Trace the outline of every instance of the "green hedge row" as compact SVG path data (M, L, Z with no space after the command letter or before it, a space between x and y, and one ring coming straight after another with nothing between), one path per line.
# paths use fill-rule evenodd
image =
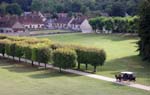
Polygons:
M57 43L52 43L51 48L54 50L56 50L60 48L69 48L75 50L77 54L78 68L79 70L80 68L80 64L85 64L86 66L86 71L88 67L88 64L92 65L93 67L94 65L94 72L96 72L96 68L97 66L101 66L105 64L104 63L106 59L106 54L104 50L102 49L93 48L85 47L74 45L64 45Z
M127 16L129 17L105 17L102 16L98 17L90 19L90 21L89 21L94 31L95 29L96 33L98 29L99 30L103 32L103 31L105 27L105 30L117 33L137 33L138 31L138 27L139 17L135 16L133 17Z
M6 53L8 56L12 56L14 60L14 57L18 57L20 62L20 58L24 58L32 61L32 66L33 64L33 62L36 61L40 63L45 63L45 67L46 67L46 63L48 63L49 62L51 58L51 54L52 50L50 49L51 41L46 39L41 39L39 40L35 38L23 37L14 37L2 35L0 35L0 53L4 56Z
M12 56L14 60L14 57L18 57L20 62L20 58L24 58L32 61L32 66L33 64L33 62L36 61L40 64L41 63L45 63L45 67L46 69L46 65L49 61L53 62L54 66L55 66L66 69L67 68L72 68L76 66L77 63L78 65L78 69L80 69L80 64L85 64L87 70L88 64L94 66L94 72L96 72L96 67L98 66L102 66L104 63L106 59L106 54L104 50L102 49L92 48L79 46L73 45L64 45L56 43L52 43L50 40L46 39L40 39L25 37L13 37L2 35L0 35L0 53L4 56L6 53L8 56Z

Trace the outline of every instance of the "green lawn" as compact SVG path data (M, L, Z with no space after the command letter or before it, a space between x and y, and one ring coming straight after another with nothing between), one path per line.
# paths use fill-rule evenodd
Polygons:
M115 74L122 71L131 71L135 72L138 78L137 81L139 83L147 85L150 85L150 64L147 62L142 62L139 56L137 56L138 54L138 52L136 52L137 48L136 42L138 41L138 38L136 37L121 35L114 35L116 34L110 35L104 35L98 34L100 35L94 34L83 34L77 33L79 34L63 34L47 36L43 36L44 38L48 38L56 42L58 42L66 44L75 44L80 45L93 47L102 48L106 51L107 55L107 59L105 65L102 67L98 67L98 71L97 74L103 75L105 76L114 77ZM94 67L90 66L89 69L92 70L93 68ZM84 69L84 66L82 66L82 69Z
M68 32L72 32L68 30L69 31L65 30L39 30L37 31L30 31L30 34L44 34L51 33L55 33Z
M94 79L82 76L74 75L75 74L61 73L61 74L54 70L50 70L39 69L36 67L31 67L31 65L24 64L13 62L11 61L13 60L0 59L0 95L149 95L150 93L150 92L146 91L119 85L107 82Z

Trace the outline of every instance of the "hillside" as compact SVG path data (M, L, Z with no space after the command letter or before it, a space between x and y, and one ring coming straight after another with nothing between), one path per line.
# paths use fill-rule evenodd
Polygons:
M125 16L125 14L133 15L137 14L138 6L140 1L143 1L141 0L2 0L0 1L1 5L0 8L0 12L4 11L4 7L8 5L1 2L3 2L10 3L8 4L16 3L20 6L23 11L29 11L33 10L45 12L69 12L67 13L81 12L85 14L92 14L99 15L101 13L106 13L110 15L111 16ZM6 8L5 12L6 10L6 14L7 12L7 8Z

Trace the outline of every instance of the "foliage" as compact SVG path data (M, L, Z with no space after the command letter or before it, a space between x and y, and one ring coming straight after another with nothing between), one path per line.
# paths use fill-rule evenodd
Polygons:
M20 59L24 54L24 48L23 43L17 43L15 47L15 56L18 57L19 57L19 62L20 60Z
M15 3L8 5L6 8L6 13L8 13L12 15L14 14L21 15L22 11L21 7L16 3Z
M55 44L53 43L51 47L52 49L56 50L60 48L69 48L75 50L77 54L78 68L79 70L80 68L80 64L86 64L86 66L89 64L93 65L95 67L101 65L101 67L104 63L106 59L106 54L104 50L102 49L92 48L79 46L77 45L67 45L57 44L59 43ZM93 70L96 71L96 68ZM87 67L86 68L87 70Z
M140 7L140 19L139 23L140 21L139 26L139 38L140 36L139 47L140 55L141 55L143 60L150 60L150 0L144 0Z
M48 12L55 13L59 12L74 13L83 13L83 14L95 16L98 15L98 16L104 13L106 13L112 16L125 16L125 14L134 15L136 14L138 9L137 7L141 0L85 0L87 1L83 0L1 0L0 3L1 5L3 1L4 2L7 3L2 5L6 5L1 7L0 8L0 12L2 13L6 13L5 8L6 10L5 6L8 5L16 3L20 6L23 11L37 11Z
M0 52L4 57L5 51L5 41L1 40L0 41Z
M77 55L75 51L71 49L67 48L60 48L58 49L57 49L53 52L53 56L52 57L54 66L56 66L60 68L61 71L61 68L67 69L68 68L72 68L76 66L77 60Z
M48 62L51 61L51 57L54 62L54 65L59 67L62 68L74 68L77 62L79 63L78 66L80 66L80 63L87 64L85 65L89 64L93 65L95 67L101 65L103 65L106 58L105 52L101 49L91 48L83 47L75 45L67 45L56 43L52 43L50 40L46 39L41 39L25 37L15 37L7 36L6 39L4 35L2 36L0 36L2 39L0 40L0 44L1 50L0 48L0 53L5 54L5 50L7 55L15 57L15 56L19 58L19 62L21 57L25 57L24 58L32 61L32 66L34 61L40 62L39 63L40 66L40 63L45 63L45 67ZM53 51L53 57L50 56L52 56L51 53L53 49L54 53ZM96 71L95 69L94 71Z
M50 61L51 57L51 49L48 47L42 47L44 48L40 48L38 52L39 60L39 62L44 63L48 63Z
M128 16L130 17L106 17L100 16L102 17L98 17L90 19L90 23L93 29L93 30L97 31L95 30L99 30L103 32L104 30L104 32L107 31L116 32L127 33L131 32L132 33L137 33L138 27L139 17L136 16L132 17Z

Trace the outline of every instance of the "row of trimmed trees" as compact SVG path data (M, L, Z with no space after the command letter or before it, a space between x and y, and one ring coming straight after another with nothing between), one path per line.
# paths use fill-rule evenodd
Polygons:
M94 66L94 72L96 72L96 67L98 66L102 66L104 63L106 59L106 55L104 50L102 49L90 48L78 46L70 45L65 45L54 43L53 44L50 40L44 39L40 39L25 37L13 37L2 35L0 35L0 53L4 56L6 54L13 57L14 60L16 56L17 57L18 57L20 62L20 60L21 58L25 58L26 60L30 60L33 66L35 61L39 63L39 67L40 65L40 63L45 63L45 69L47 63L53 63L53 65L60 68L60 72L62 68L64 69L77 67L75 66L78 65L78 69L80 69L80 64L85 64L87 70L89 64L93 66Z
M129 17L106 17L100 16L102 17L98 17L90 19L90 21L89 21L93 29L93 31L94 29L96 33L98 31L105 32L107 31L109 33L137 33L138 31L138 27L139 17L135 16L133 17L127 16Z

